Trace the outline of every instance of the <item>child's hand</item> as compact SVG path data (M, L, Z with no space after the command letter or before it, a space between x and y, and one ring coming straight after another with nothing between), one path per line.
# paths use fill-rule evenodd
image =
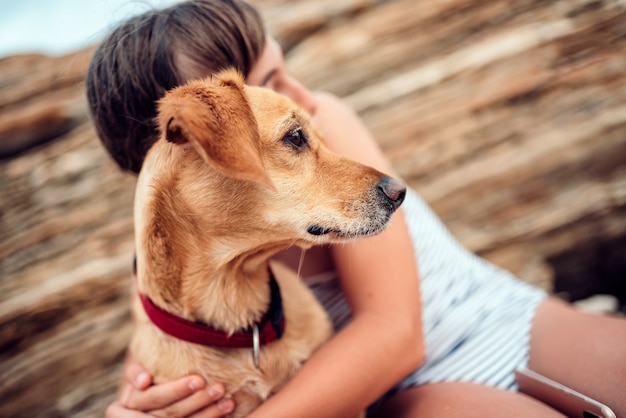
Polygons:
M200 376L194 375L187 376L175 381L157 385L152 385L152 378L141 365L129 358L125 365L124 376L119 393L118 400L108 407L106 413L107 418L122 418L154 416L159 417L190 417L217 418L225 415L234 409L234 401L230 399L221 399L225 391L221 384L216 384L206 387L206 383Z

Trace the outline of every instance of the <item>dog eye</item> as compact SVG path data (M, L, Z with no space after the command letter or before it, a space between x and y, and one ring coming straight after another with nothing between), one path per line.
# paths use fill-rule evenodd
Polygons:
M300 129L289 133L282 139L298 149L302 149L305 146L307 141L304 132Z

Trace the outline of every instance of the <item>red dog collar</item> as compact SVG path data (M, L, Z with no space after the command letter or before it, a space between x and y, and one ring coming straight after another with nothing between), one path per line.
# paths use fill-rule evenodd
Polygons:
M140 298L146 313L152 322L165 333L184 341L213 347L230 348L249 348L255 346L255 327L258 332L258 342L262 345L268 344L282 337L285 326L284 314L279 286L270 269L270 287L271 297L269 309L259 321L246 329L230 335L225 331L202 324L190 321L173 314L156 305L148 296L139 292Z

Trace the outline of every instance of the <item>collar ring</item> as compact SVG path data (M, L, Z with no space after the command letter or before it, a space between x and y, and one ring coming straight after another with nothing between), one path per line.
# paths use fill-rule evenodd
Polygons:
M256 322L253 326L253 358L254 364L257 369L259 369L259 364L260 344L260 340L258 324Z

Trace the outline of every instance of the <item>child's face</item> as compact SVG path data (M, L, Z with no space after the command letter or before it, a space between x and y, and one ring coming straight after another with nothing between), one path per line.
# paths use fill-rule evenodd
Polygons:
M257 62L255 63L246 80L247 85L260 86L269 88L288 97L300 105L312 115L314 115L316 109L315 100L311 92L307 89L287 71L281 49L277 42L271 37L267 35L265 48Z

